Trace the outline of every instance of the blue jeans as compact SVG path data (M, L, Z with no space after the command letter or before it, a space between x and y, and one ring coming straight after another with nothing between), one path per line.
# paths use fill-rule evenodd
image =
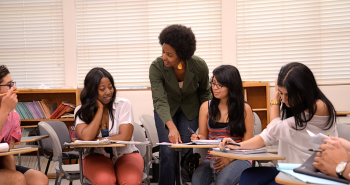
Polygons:
M251 163L249 161L243 160L234 160L219 172L216 175L216 179L215 184L218 185L236 185L239 181L242 172L246 169L250 167L251 167ZM210 166L210 159L205 159L194 172L191 184L194 185L210 185L213 180L212 175L212 170Z
M175 185L175 170L174 161L176 164L176 168L178 169L178 163L176 163L177 160L174 156L174 149L170 148L167 146L160 146L159 153L160 160L159 167L159 180L158 185ZM179 108L175 115L172 117L173 121L179 132L183 143L190 142L190 138L192 134L187 127L189 126L192 130L196 131L198 128L198 117L191 121L187 119L180 108ZM169 130L165 128L165 122L164 124L155 110L154 112L154 116L157 130L158 134L159 142L170 142L168 138ZM178 170L176 172L178 181L179 179Z
M279 171L274 167L257 167L255 168L251 168L244 171L241 176L239 184L242 185L279 185L279 184L275 182L275 177L278 175Z

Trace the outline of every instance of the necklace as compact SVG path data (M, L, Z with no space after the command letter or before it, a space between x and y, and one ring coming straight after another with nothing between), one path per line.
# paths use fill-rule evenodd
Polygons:
M228 112L222 116L222 120L224 120L224 118L227 114L228 116Z

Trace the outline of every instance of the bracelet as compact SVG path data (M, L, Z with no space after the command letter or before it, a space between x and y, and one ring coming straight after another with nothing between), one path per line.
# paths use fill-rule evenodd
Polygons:
M280 105L280 101L276 100L271 99L273 100L270 101L270 105Z

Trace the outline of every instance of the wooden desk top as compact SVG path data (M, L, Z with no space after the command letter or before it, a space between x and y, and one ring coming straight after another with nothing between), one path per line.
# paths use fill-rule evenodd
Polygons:
M17 148L11 149L9 150L11 151L7 152L0 153L0 156L15 155L13 154L26 153L33 152L38 150L38 148L26 147L22 147L24 148Z
M169 145L170 148L216 148L219 146L217 145Z
M50 136L46 135L42 135L44 136L33 136L25 137L21 137L21 141L20 141L15 144L22 143L33 142L48 138Z
M124 144L80 144L78 145L69 145L69 146L77 148L85 148L98 147L96 148L101 147L125 147L128 145Z
M282 172L281 172L276 176L275 181L280 184L291 185L313 185L315 184L306 183L295 178Z
M340 111L338 112L337 110L336 115L339 116L345 116L350 115L350 111Z
M283 160L287 159L285 157L270 153L266 153L248 154L237 154L221 152L217 152L211 151L210 154L213 155L225 157L236 159L245 160Z

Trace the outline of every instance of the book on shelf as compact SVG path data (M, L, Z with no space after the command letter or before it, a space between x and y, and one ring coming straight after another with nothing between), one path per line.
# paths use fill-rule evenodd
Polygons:
M57 104L55 103L50 102L52 101L45 99L41 99L43 100L37 100L22 102L18 102L18 103L15 108L15 109L18 113L21 119L57 119L64 114L67 113L74 111L74 110L76 106L67 102L62 102L58 108L51 114L52 106L53 108L52 104ZM65 117L67 117L71 118L71 115L65 115Z
M51 119L57 119L63 115L63 114L68 113L74 111L74 110L76 107L76 106L70 103L66 102L62 102L52 114L50 118Z

